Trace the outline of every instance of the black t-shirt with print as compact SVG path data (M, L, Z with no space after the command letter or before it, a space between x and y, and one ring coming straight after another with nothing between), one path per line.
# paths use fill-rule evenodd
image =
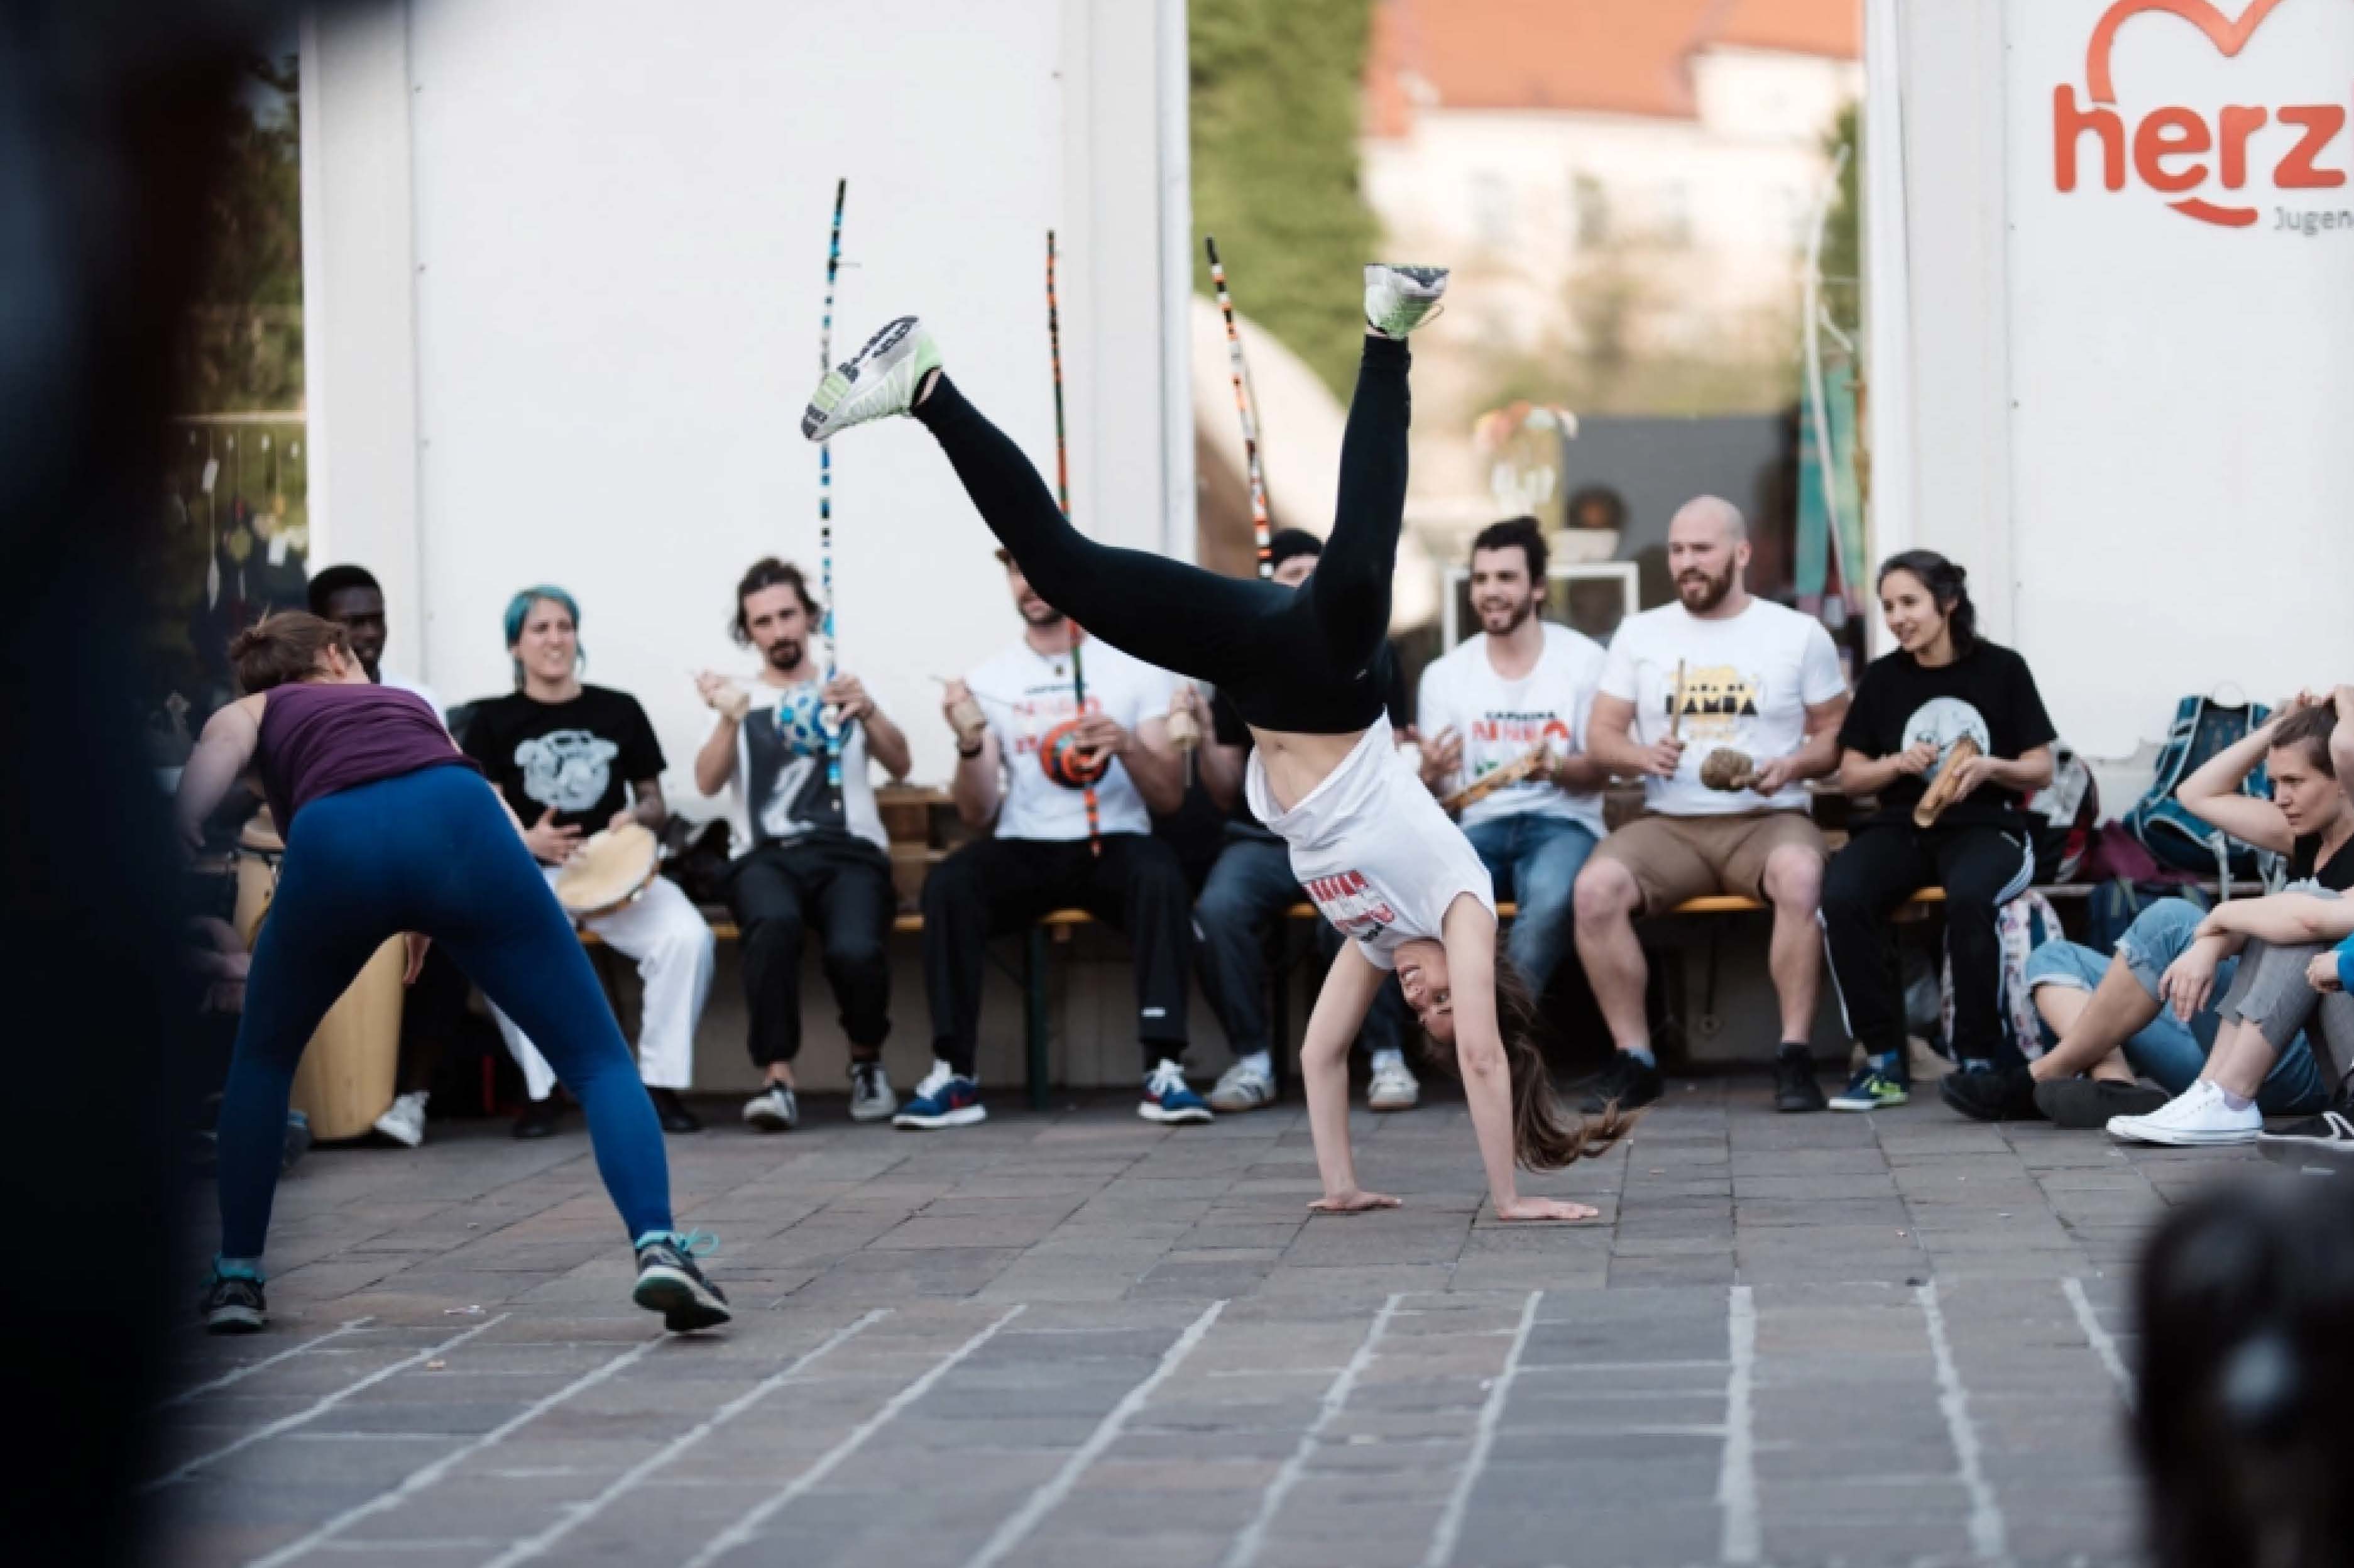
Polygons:
M2285 876L2289 884L2310 880L2326 889L2340 893L2354 891L2354 838L2349 838L2326 863L2318 860L2323 835L2317 833L2299 836L2294 842Z
M629 803L628 784L659 778L667 765L652 728L639 702L624 693L585 684L577 697L565 703L543 703L518 692L476 704L462 748L476 760L528 827L535 825L549 808L557 809L556 824L597 832Z
M1895 755L1924 740L1935 742L1944 753L1965 734L1975 738L1983 754L2009 760L2057 738L2025 660L2009 648L1981 641L1949 664L1929 669L1902 649L1871 662L1861 678L1839 736L1839 745L1872 759ZM2010 826L2019 822L2022 797L2016 790L1986 784L1946 810L1940 823ZM1934 768L1924 778L1900 777L1879 793L1880 809L1870 821L1908 821L1938 769Z

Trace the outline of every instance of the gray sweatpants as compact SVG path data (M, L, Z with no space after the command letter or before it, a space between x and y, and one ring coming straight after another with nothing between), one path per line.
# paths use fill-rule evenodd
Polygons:
M2252 938L2243 951L2235 975L2217 1010L2221 1020L2243 1020L2255 1025L2268 1044L2282 1051L2304 1031L2321 1059L2331 1090L2345 1083L2354 1065L2354 992L2317 992L2306 980L2307 967L2315 955L2333 950L2335 944L2277 946Z

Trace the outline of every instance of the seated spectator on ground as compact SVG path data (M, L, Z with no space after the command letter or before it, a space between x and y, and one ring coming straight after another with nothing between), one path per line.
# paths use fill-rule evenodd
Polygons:
M766 557L752 566L738 583L732 634L761 655L760 672L749 680L705 673L697 688L719 717L695 762L697 787L706 797L728 790L734 859L726 874L726 895L737 927L749 1021L748 1049L764 1084L742 1109L743 1119L764 1131L790 1130L800 1119L792 1066L801 1043L800 980L804 933L816 927L822 964L850 1043L851 1116L854 1121L882 1120L898 1108L879 1054L890 1028L888 945L896 906L886 835L876 804L870 759L899 781L910 769L909 744L854 676L839 671L829 684L815 650L822 613L797 567ZM838 714L840 787L830 786L822 715L829 704Z
M375 1123L375 1131L398 1144L414 1149L424 1141L430 1084L446 1045L462 1033L471 983L438 943L428 948L422 969L404 999L397 1061L395 1102ZM349 646L371 682L418 695L447 724L448 715L435 692L422 683L386 672L381 665L389 633L386 600L376 578L364 567L349 564L328 567L309 578L307 591L310 612L345 628Z
M2048 1117L2064 1126L2090 1128L2164 1113L2170 1097L2197 1095L2211 1065L2229 1063L2232 1095L2253 1102L2210 1128L2235 1142L2253 1138L2263 1114L2304 1115L2318 1109L2336 1080L2325 1079L2322 1054L2297 1041L2317 1010L2310 988L2285 987L2284 976L2301 976L2316 948L2308 941L2285 956L2215 925L2183 900L2160 900L2136 918L2109 960L2073 942L2047 943L2030 957L2026 972L2039 1012L2058 1038L2038 1061L1978 1075L1952 1075L1940 1086L1948 1104L1978 1120ZM2341 720L2341 708L2354 708L2354 687L2327 703L2296 702L2184 781L2179 797L2203 819L2253 845L2286 855L2290 887L2335 895L2354 884L2354 810L2340 782L2354 729ZM2259 1027L2274 1031L2257 1067L2240 1040L2258 966L2270 969L2268 1017ZM2237 786L2262 764L2272 777L2272 799L2241 795ZM2233 927L2266 900L2239 900L2229 906Z
M1849 694L1829 634L1815 619L1750 595L1744 579L1751 551L1740 511L1721 499L1704 496L1686 504L1671 520L1668 554L1680 601L1628 619L1614 636L1592 711L1587 747L1602 767L1644 779L1648 813L1604 839L1578 877L1575 895L1576 947L1617 1051L1585 1103L1589 1115L1610 1102L1628 1109L1656 1100L1663 1089L1646 1013L1647 963L1632 926L1636 916L1666 914L1696 895L1737 895L1768 901L1775 909L1769 963L1780 1006L1776 1106L1786 1112L1825 1108L1808 1046L1819 996L1820 939L1817 914L1827 845L1810 818L1805 781L1832 772ZM1717 751L1739 754L1734 772L1705 766Z
M307 587L308 607L312 614L344 626L354 652L371 682L419 695L446 721L446 711L436 694L424 683L382 670L382 661L388 636L386 600L377 581L367 569L355 564L329 567L310 577Z
M1829 1102L1834 1110L1864 1111L1905 1104L1910 1096L1907 1033L1892 913L1922 886L1945 889L1946 950L1953 980L1953 1054L1966 1073L2022 1065L2002 1014L1999 907L2028 888L2034 874L2033 842L2022 807L2024 795L2051 782L2054 731L2023 657L1978 637L1965 569L1925 549L1894 556L1880 570L1878 593L1896 649L1868 665L1840 730L1842 789L1878 800L1827 868L1821 898L1827 955L1850 1031L1866 1056L1847 1089ZM1942 779L1946 803L1925 829L1916 822L1916 809Z
M932 868L923 889L923 963L934 1038L935 1065L894 1118L896 1126L933 1130L984 1120L975 1062L988 939L1021 929L1055 909L1078 906L1127 933L1133 952L1136 1016L1144 1072L1139 1115L1159 1123L1208 1122L1210 1107L1187 1086L1182 1067L1190 987L1190 893L1176 852L1151 834L1149 810L1172 810L1183 796L1183 761L1166 736L1175 678L1080 631L1034 592L1016 562L1000 549L1023 638L947 690L943 711L960 736L953 793L960 818L980 836ZM960 726L959 710L977 702L986 724L971 739ZM1084 712L1075 687L1084 674Z
M1470 598L1482 630L1424 670L1416 711L1425 782L1442 800L1541 752L1542 764L1520 782L1505 785L1461 808L1460 826L1494 879L1496 898L1518 904L1506 945L1510 960L1532 995L1542 998L1574 942L1574 892L1579 873L1606 832L1601 793L1609 775L1586 751L1586 732L1606 659L1597 643L1538 614L1545 600L1547 548L1533 517L1493 524L1475 538L1470 554Z
M1194 906L1193 928L1199 977L1236 1057L1208 1096L1211 1107L1221 1114L1247 1112L1273 1102L1276 1091L1266 953L1269 934L1305 896L1290 868L1288 847L1252 815L1244 799L1243 781L1254 738L1231 700L1214 696L1198 758L1205 791L1226 814L1223 844ZM1405 1007L1397 986L1382 987L1355 1042L1369 1055L1368 1108L1383 1113L1409 1109L1418 1102L1419 1084L1404 1058ZM1274 581L1296 588L1310 577L1321 556L1322 540L1302 529L1285 528L1271 535L1270 558ZM1381 672L1391 723L1400 736L1407 732L1402 673L1393 647ZM1319 958L1327 968L1343 939L1331 921L1313 922ZM1201 724L1202 699L1190 683L1179 682L1175 697Z
M659 779L667 765L649 719L636 699L622 692L582 683L578 604L561 588L540 586L514 594L504 613L504 630L516 681L514 693L477 703L463 745L525 824L526 842L552 885L589 833L634 822L658 833L668 814ZM708 924L675 882L657 874L633 902L582 922L614 951L637 961L643 989L638 1056L640 1070L665 1131L692 1133L702 1125L677 1095L692 1083L694 1036L714 974L716 943ZM517 1025L494 1006L493 1017L525 1076L530 1104L514 1126L517 1138L545 1137L556 1130L559 1115L554 1071Z

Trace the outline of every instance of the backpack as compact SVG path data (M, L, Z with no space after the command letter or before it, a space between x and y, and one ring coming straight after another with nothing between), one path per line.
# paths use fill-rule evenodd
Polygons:
M2062 742L2054 746L2054 769L2052 783L2026 796L2024 805L2034 843L2037 882L2048 885L2071 881L2075 877L2096 834L2101 814L2098 786L2088 765L2070 747Z
M2022 1059L2031 1061L2043 1052L2040 1022L2024 973L2027 958L2035 948L2063 935L2057 911L2041 893L2031 889L1997 910L2000 968L1999 1007L2003 1022ZM1949 1054L1955 1038L1951 953L1946 954L1942 969L1940 1021Z
M2264 875L2272 859L2195 816L2174 797L2182 781L2218 754L2239 742L2269 718L2269 709L2259 704L2228 706L2205 697L2190 696L2179 701L2147 793L2123 818L2127 828L2162 864L2223 881ZM2241 784L2239 793L2268 800L2271 793L2267 773L2261 764Z

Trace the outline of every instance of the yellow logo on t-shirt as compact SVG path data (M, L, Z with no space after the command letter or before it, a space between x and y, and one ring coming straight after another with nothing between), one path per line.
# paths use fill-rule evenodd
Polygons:
M1686 671L1683 683L1681 734L1685 741L1729 741L1737 736L1742 719L1757 717L1759 694L1756 683L1733 665L1696 667ZM1676 708L1675 688L1671 681L1661 704L1672 721Z

